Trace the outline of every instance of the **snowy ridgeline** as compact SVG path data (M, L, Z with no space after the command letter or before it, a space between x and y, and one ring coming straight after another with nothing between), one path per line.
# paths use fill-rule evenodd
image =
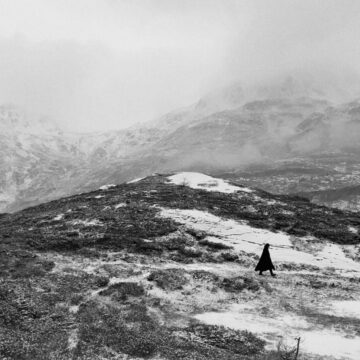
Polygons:
M174 175L168 177L169 182L176 185L180 185L187 186L194 189L199 189L216 192L229 193L234 193L240 191L240 192L253 193L253 190L247 187L231 185L226 181L222 179L215 178L201 173L193 172L181 172ZM139 177L127 182L127 184L131 184L136 183L144 179L144 177ZM99 189L103 190L107 190L110 188L116 186L113 184L108 184L100 187Z
M168 177L171 183L178 185L183 185L188 186L195 189L201 189L209 191L215 191L225 193L233 193L239 191L250 193L254 192L250 189L245 187L237 186L232 185L222 179L215 178L201 173L191 172L182 172L175 175Z

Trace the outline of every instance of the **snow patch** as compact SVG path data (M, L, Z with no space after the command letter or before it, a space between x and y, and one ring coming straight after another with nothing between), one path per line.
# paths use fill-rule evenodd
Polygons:
M281 212L282 214L291 216L295 215L293 211L286 210L282 210Z
M115 210L122 207L126 207L127 206L126 203L120 203L115 206Z
M59 214L55 217L52 219L55 221L59 221L63 219L64 218L64 214L60 213L62 214Z
M228 311L222 312L209 312L196 315L195 318L207 324L226 326L238 330L247 330L262 336L269 344L266 348L275 350L280 338L291 339L301 336L301 349L307 353L311 353L325 356L344 357L347 359L358 360L360 355L360 337L349 338L340 332L325 330L313 329L313 325L308 323L304 317L290 314L274 317L268 317L259 315L255 310L240 304L233 304Z
M101 190L107 190L116 186L115 184L107 184L109 185L104 185L99 188Z
M77 313L79 309L79 305L73 305L69 307L69 312L73 314L76 314Z
M347 300L343 301L334 301L330 303L330 307L328 311L326 313L330 315L332 315L336 314L337 316L344 317L354 317L360 319L360 300Z
M248 193L252 193L254 191L249 188L231 185L224 180L212 177L204 174L192 172L183 172L168 177L171 183L178 185L184 185L194 189L200 189L209 191L213 191L227 193L233 193L239 191Z
M70 335L68 339L68 349L71 350L75 349L77 346L79 340L78 335L78 331L77 329L73 329L72 331L71 329Z
M321 251L313 250L313 253L296 250L296 237L290 240L290 236L281 232L274 232L264 229L254 228L243 222L232 220L226 220L204 211L196 210L167 209L162 208L160 212L160 216L172 219L190 228L206 232L208 241L219 242L234 248L235 252L241 252L261 254L263 247L266 243L270 243L270 251L274 264L279 263L295 263L324 268L333 268L348 272L349 271L360 276L360 264L346 257L340 246L335 244L327 244ZM310 242L314 240L307 238L302 238L298 240L302 242Z
M136 178L132 180L127 182L127 184L130 184L138 182L144 179L144 177L138 177L140 178Z
M103 198L106 196L102 195L98 195L93 198L97 199Z
M355 234L358 234L358 229L352 226L348 226L348 231Z
M90 226L103 226L103 223L96 219L92 219L94 220L74 220L70 222L71 225L75 225Z

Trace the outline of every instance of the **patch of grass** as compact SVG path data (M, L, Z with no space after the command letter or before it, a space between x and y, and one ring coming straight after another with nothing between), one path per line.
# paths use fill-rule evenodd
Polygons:
M229 278L224 278L219 284L219 286L228 292L239 292L245 290L253 291L255 292L260 290L261 286L259 282L253 278L251 277L243 277L239 276L241 277Z
M206 239L202 239L204 240L200 240L199 243L201 245L206 246L215 251L223 250L232 249L232 247L222 243L218 242L210 241Z
M194 258L189 257L186 255L180 252L175 252L177 253L170 254L169 257L170 260L181 263L186 264L194 263Z
M278 264L277 267L279 270L298 271L310 271L319 272L320 270L319 266L306 264L287 263L281 263L283 264Z
M70 300L70 304L73 305L78 305L82 302L84 298L82 294L75 294L71 296Z
M97 287L103 287L107 286L109 282L109 278L106 276L98 276L96 277L94 282Z
M186 246L180 249L179 248L179 253L185 256L185 257L192 258L200 258L202 255L203 254L201 250L193 247L188 247Z
M178 290L183 288L183 287L188 281L184 274L184 271L180 269L168 269L166 270L158 270L154 271L148 276L148 280L156 283L156 285L165 290Z
M76 254L80 255L80 256L92 259L96 259L100 258L102 254L100 253L98 249L94 248L80 248L77 252L76 250Z
M321 239L326 239L336 243L343 244L358 244L360 240L360 237L348 231L348 229L342 229L341 227L337 228L332 228L328 227L330 228L324 228L316 230L314 233L315 236Z
M0 359L15 359L26 360L31 359L42 360L54 358L69 358L70 356L67 347L67 318L68 314L67 310L55 307L51 301L37 290L38 286L27 279L18 278L15 282L11 280L0 280Z
M143 306L131 306L125 311L119 311L118 309L108 306L99 306L96 302L91 302L81 309L80 316L79 341L77 351L78 356L90 349L92 355L104 353L104 348L108 347L112 349L116 352L123 353L134 357L147 358L154 355L162 342L163 336L162 330L146 313L146 308Z
M134 251L138 253L144 254L148 254L150 255L154 253L162 253L163 251L163 249L161 245L155 242L141 240L136 242L136 246L134 247Z
M48 272L52 270L55 265L52 261L45 260L40 258L36 255L28 251L18 250L7 250L9 251L0 252L0 276L4 277L21 278L41 277L45 276Z
M226 328L222 326L201 324L192 324L189 328L185 329L203 342L212 346L228 350L235 354L246 356L247 355L256 355L264 351L265 341L257 337L253 334L247 331L242 331Z
M215 282L219 280L219 278L217 275L207 271L203 270L193 270L195 271L191 271L190 274L193 278L195 280L205 281L210 282Z
M315 324L323 326L327 328L333 328L339 331L346 331L347 333L351 332L358 337L360 334L360 319L355 318L351 317L338 316L329 314L325 314L320 312L315 309L305 307L301 307L298 312L302 316L306 316L307 320Z
M145 358L151 358L156 355L161 358L172 360L188 359L199 360L216 360L220 359L237 360L240 353L243 359L252 359L244 354L257 354L263 347L263 341L249 333L232 331L227 329L218 328L210 329L191 328L186 329L170 328L160 324L154 319L150 317L144 304L128 304L120 308L115 308L108 305L101 305L93 301L82 307L78 315L78 319L80 323L78 335L79 341L73 357L83 359L88 353L92 359L107 354L109 350L120 355L126 354L130 357ZM214 335L208 338L209 333Z
M143 286L140 284L133 282L121 282L114 284L110 285L107 289L103 290L99 293L99 295L106 296L112 296L113 299L118 300L125 300L129 297L138 297L143 296L145 292Z
M223 252L222 254L221 252L221 257L226 261L233 262L238 260L239 259L238 255L235 254L230 252Z
M178 236L178 237L171 238L166 240L164 243L165 248L171 251L174 250L180 250L184 248L185 246L190 245L188 241L189 240L184 237L182 237Z
M203 231L191 228L187 228L186 231L188 233L194 237L198 240L202 240L203 239L207 236L207 233Z

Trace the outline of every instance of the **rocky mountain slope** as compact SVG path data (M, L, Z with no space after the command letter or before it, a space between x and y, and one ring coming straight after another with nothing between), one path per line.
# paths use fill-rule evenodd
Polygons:
M228 172L216 172L217 175L225 178L243 183L249 186L260 188L273 193L282 194L298 194L311 200L312 202L328 206L349 210L356 211L360 210L360 200L358 197L358 185L360 181L360 174L359 151L346 151L338 152L327 152L306 156L300 156L295 158L277 161L265 165L261 164L247 167L246 169Z
M93 188L97 186L103 181L102 176L98 176L102 169L101 165L105 160L109 165L113 163L112 159L119 161L133 153L150 141L156 141L156 135L150 130L145 132L141 129L95 134L84 134L66 133L59 128L49 119L32 116L13 106L2 106L0 110L0 211L11 211L76 192L83 191L88 187ZM124 175L124 180L133 175L130 170L129 173Z
M269 193L197 173L181 173L173 175L155 175L120 185L104 185L101 189L53 201L0 217L0 354L3 359L231 359L293 359L294 337L301 337L299 359L358 359L360 354L360 287L360 222L358 214L315 205L303 198ZM271 256L276 267L277 277L259 276L253 271L264 243L269 243Z
M356 211L360 210L360 185L355 185L353 186L343 187L335 189L324 190L309 192L300 193L300 195L307 198L311 201L315 203L321 204L325 204L329 206L342 209L346 209Z
M237 83L219 91L205 96L193 105L167 114L155 121L118 131L90 134L76 134L64 132L47 119L30 116L13 107L5 106L0 109L0 211L9 212L67 195L95 189L105 182L124 181L151 173L184 170L206 171L211 173L244 171L255 165L265 170L285 160L294 165L300 157L311 163L314 156L336 156L349 165L359 153L360 123L360 103L356 98L360 93L347 81L347 86L321 81L304 76L293 76L274 80L261 85L243 86ZM301 185L292 187L293 192L338 188L338 176L333 176L324 186L321 178L313 182L315 187L303 189ZM268 189L267 179L258 183L259 187ZM296 185L305 173L301 173L291 185ZM338 165L334 161L331 173L336 174ZM354 185L343 181L340 186ZM275 182L271 191L280 186ZM350 169L344 177L353 175Z

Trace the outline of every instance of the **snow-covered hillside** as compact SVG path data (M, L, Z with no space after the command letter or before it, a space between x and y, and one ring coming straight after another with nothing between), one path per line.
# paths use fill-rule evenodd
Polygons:
M358 360L360 352L360 288L360 251L359 238L360 222L356 214L314 205L300 197L278 196L199 173L183 172L171 175L154 175L119 185L105 185L94 191L73 196L0 217L0 253L2 281L0 285L3 295L0 300L8 321L0 323L0 356L20 357L30 351L34 359L40 354L49 358L61 353L63 357L111 357L178 359L242 359L251 360L280 358L296 346L296 338L300 337L300 359ZM270 254L275 265L277 277L259 276L254 270L265 243L270 243ZM44 328L48 335L43 337Z

